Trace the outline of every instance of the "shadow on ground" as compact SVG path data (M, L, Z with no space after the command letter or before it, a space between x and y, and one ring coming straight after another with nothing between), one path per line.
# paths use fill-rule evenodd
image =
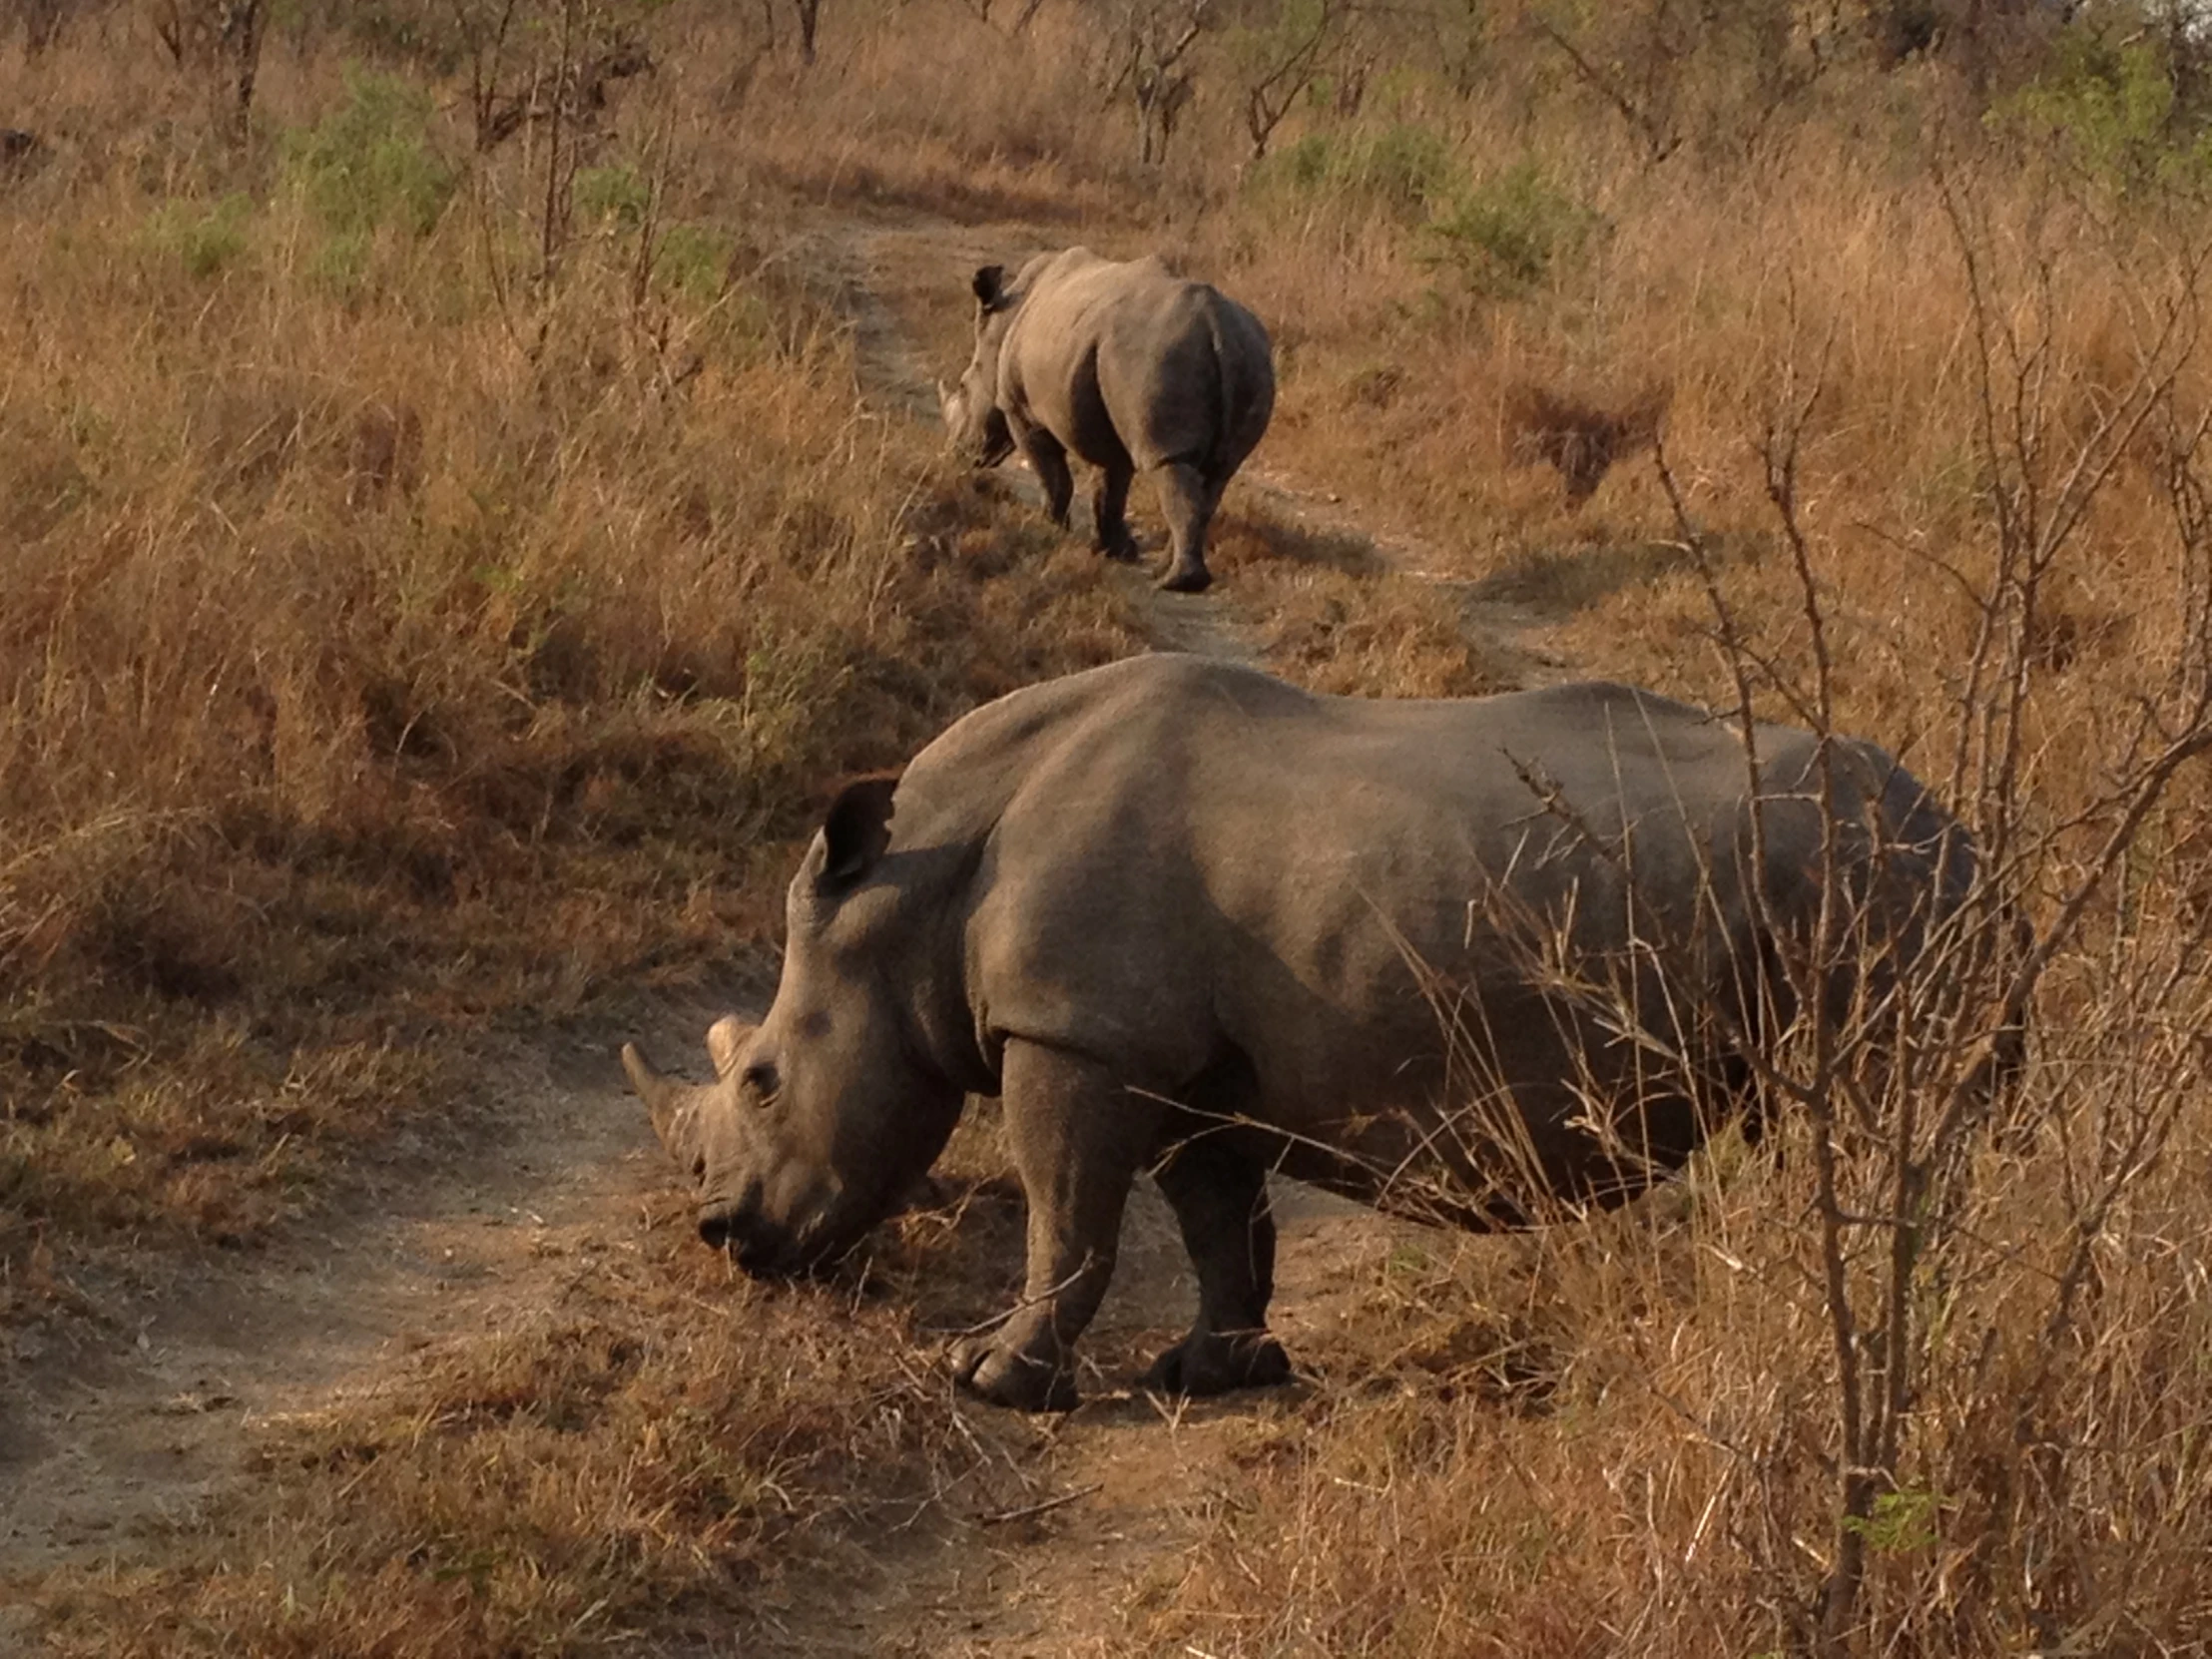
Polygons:
M1655 540L1524 549L1501 567L1467 585L1465 592L1472 603L1518 605L1556 616L1586 610L1625 589L1649 585L1697 568L1696 555L1687 543L1676 540ZM1763 537L1709 536L1708 551L1717 567L1756 561L1766 548Z

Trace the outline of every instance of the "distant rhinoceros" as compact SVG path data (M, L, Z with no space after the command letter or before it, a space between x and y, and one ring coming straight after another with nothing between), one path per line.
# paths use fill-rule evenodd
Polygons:
M970 1093L997 1095L1029 1207L1026 1296L1008 1322L957 1360L959 1380L986 1398L1033 1409L1073 1402L1071 1352L1106 1290L1130 1184L1149 1168L1178 1218L1200 1284L1197 1323L1149 1372L1152 1385L1196 1394L1284 1379L1289 1363L1265 1329L1276 1241L1265 1188L1271 1170L1387 1208L1488 1230L1542 1219L1547 1195L1594 1206L1629 1198L1688 1158L1718 1108L1751 1108L1743 1046L1792 1005L1776 939L1814 926L1828 862L1862 931L1841 996L1886 981L1972 881L1976 858L1962 831L1898 764L1871 745L1756 727L1757 791L1739 726L1617 684L1580 684L1463 701L1389 702L1315 696L1254 671L1191 657L1154 654L1025 689L967 715L921 752L898 779L854 784L836 800L790 887L783 980L761 1026L723 1019L709 1034L717 1080L697 1088L662 1077L628 1046L623 1060L663 1139L697 1186L699 1232L759 1276L801 1272L847 1253L933 1163Z
M938 385L941 413L956 450L986 468L1019 448L1044 486L1053 522L1067 526L1073 490L1069 453L1100 469L1093 505L1098 550L1114 558L1133 559L1137 550L1124 518L1129 487L1139 470L1154 477L1171 538L1172 561L1160 584L1173 591L1200 592L1211 583L1204 552L1207 530L1226 485L1263 436L1273 409L1275 382L1269 335L1253 313L1208 285L1176 277L1157 257L1117 264L1078 248L1030 259L1010 285L1000 266L980 268L971 281L977 304L974 354L956 390Z

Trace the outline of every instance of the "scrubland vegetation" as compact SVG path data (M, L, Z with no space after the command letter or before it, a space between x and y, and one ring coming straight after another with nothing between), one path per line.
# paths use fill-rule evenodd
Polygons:
M635 1010L652 991L720 983L772 943L785 870L829 780L899 759L976 700L1140 647L1136 619L1086 552L947 468L929 431L867 400L824 225L939 219L1176 258L1249 301L1275 331L1284 390L1258 463L1432 552L1420 581L1231 495L1217 565L1275 667L1328 690L1416 696L1493 690L1505 675L1457 626L1467 600L1518 604L1579 670L1880 740L1956 806L2044 945L2023 960L1993 905L1975 908L1898 1014L1854 1009L1777 1056L1779 1164L1724 1143L1650 1204L1513 1243L1439 1237L1362 1257L1358 1322L1300 1358L1319 1380L1229 1412L1186 1546L1086 1614L1093 1651L1243 1654L2183 1654L2212 1641L2212 1140L2205 1127L2212 582L2204 260L2212 245L2212 46L2184 8L1973 6L1267 0L427 1L217 7L25 3L0 64L0 122L37 135L0 173L0 1321L71 1318L87 1268L254 1244L423 1113L466 1120L486 1038ZM595 1268L582 1299L278 1444L232 1508L132 1563L30 1585L66 1653L584 1653L807 1645L772 1616L820 1564L1006 1507L1004 1434L952 1400L923 1332L989 1312L1015 1238L982 1122L947 1167L966 1207L893 1228L867 1283L766 1293L666 1233L640 1269ZM898 295L900 318L948 372L965 349L956 271ZM2000 1125L1976 1120L1966 1087L2023 1001L2034 1037Z

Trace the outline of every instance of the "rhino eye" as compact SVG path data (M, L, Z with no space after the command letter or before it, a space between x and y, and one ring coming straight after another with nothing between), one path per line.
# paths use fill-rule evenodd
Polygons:
M741 1083L744 1089L758 1101L765 1102L773 1098L780 1088L780 1077L777 1067L770 1061L757 1061L746 1066L741 1074Z
M696 1185L704 1182L706 1174L706 1161L703 1154L694 1158L692 1169L692 1177Z

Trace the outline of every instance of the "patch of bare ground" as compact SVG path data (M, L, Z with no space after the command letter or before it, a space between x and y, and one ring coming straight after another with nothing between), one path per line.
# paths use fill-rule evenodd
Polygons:
M1171 1214L1147 1184L1132 1195L1113 1289L1085 1343L1085 1401L1064 1418L1027 1419L960 1402L953 1419L985 1479L948 1493L907 1529L852 1537L825 1571L797 1582L780 1616L792 1653L938 1655L1107 1655L1151 1650L1147 1626L1173 1599L1188 1549L1226 1498L1223 1476L1275 1437L1288 1433L1332 1390L1328 1378L1363 1374L1373 1358L1357 1317L1394 1254L1433 1248L1432 1234L1287 1182L1273 1192L1283 1241L1275 1321L1303 1374L1290 1387L1215 1401L1173 1402L1132 1386L1158 1350L1177 1340L1197 1292ZM1002 1312L976 1285L965 1308L943 1301L941 1318ZM1018 1240L1009 1225L1000 1270L1015 1261Z
M554 1031L483 1056L484 1072L504 1079L492 1098L469 1103L464 1126L419 1124L346 1171L328 1202L240 1251L181 1251L125 1271L90 1269L65 1284L75 1316L14 1329L8 1389L0 1397L0 1581L61 1564L119 1563L150 1530L187 1526L237 1472L241 1447L369 1397L417 1358L500 1334L559 1306L583 1275L606 1259L636 1258L664 1184L648 1126L623 1094L603 1043Z
M1018 1275L1021 1211L988 1106L975 1108L940 1168L936 1203L889 1226L868 1260L816 1287L758 1288L699 1246L645 1122L595 1032L547 1036L499 1057L508 1085L459 1130L403 1148L246 1258L175 1259L164 1281L79 1285L84 1319L19 1333L0 1416L1 1643L39 1641L60 1654L577 1652L642 1641L648 1651L890 1654L1123 1653L1174 1586L1180 1552L1222 1498L1216 1472L1297 1423L1318 1383L1221 1403L1177 1406L1133 1390L1132 1380L1176 1336L1195 1292L1171 1215L1149 1188L1134 1195L1115 1288L1088 1341L1087 1401L1065 1419L1026 1419L956 1398L942 1363L949 1337L1000 1313ZM1287 1186L1279 1325L1310 1373L1366 1369L1356 1315L1374 1286L1422 1245L1422 1231Z

